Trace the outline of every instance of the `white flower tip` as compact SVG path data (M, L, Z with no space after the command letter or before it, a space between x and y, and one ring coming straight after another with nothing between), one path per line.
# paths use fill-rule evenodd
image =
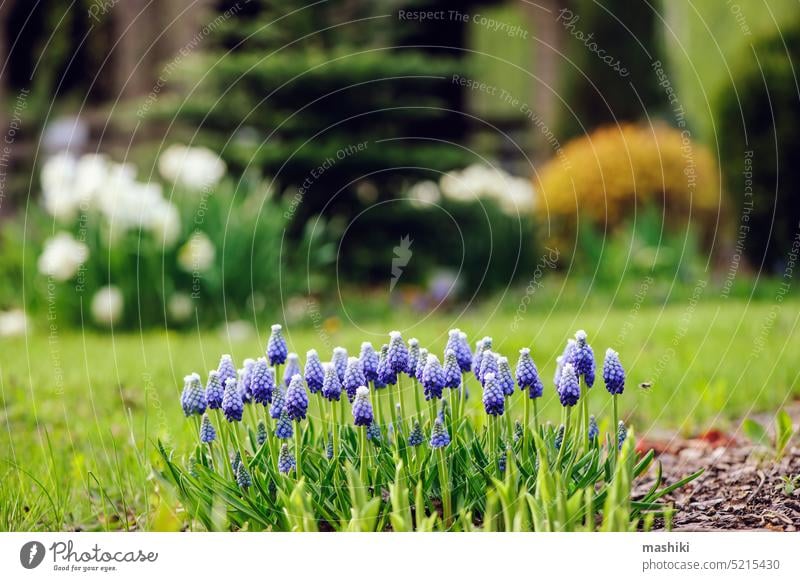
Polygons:
M447 349L445 353L445 357L450 357L455 356L455 353L453 349Z
M495 378L495 374L490 372L485 374L484 379L485 382L493 381Z
M576 340L581 341L585 341L587 337L586 331L582 330L578 330L575 334L575 336Z
M346 349L340 346L339 347L335 347L333 351L335 355L336 354L345 354L347 353Z
M235 378L228 378L225 383L226 390L227 389L236 389L236 384L237 382Z
M333 371L333 365L329 362L323 362L322 365L323 371L326 372Z
M507 357L503 356L497 358L497 360L499 364L504 364L508 363L508 361Z
M460 329L456 328L452 328L454 329L449 330L448 334L452 337L459 336L461 333Z
M395 330L394 330L389 333L391 339L396 339L401 338L401 334L399 331Z
M606 351L606 357L618 357L618 352L611 348L608 348Z
M359 358L354 356L350 356L348 359L348 364L356 364L359 360Z
M466 340L467 336L468 335L464 332L459 332L459 338L465 340Z
M369 389L365 386L361 386L357 388L356 392L356 396L365 397L369 396Z
M189 383L195 381L200 381L200 377L198 373L194 372L189 374L184 377L184 381L185 383Z
M372 343L367 341L361 343L361 349L369 349L373 348Z
M521 348L519 351L520 355L529 355L530 353L530 348L526 348Z
M565 363L562 370L562 375L564 374L573 373L574 375L574 367L572 363Z
M318 356L316 349L311 349L307 351L307 358L315 357Z
M273 324L271 327L272 332L276 333L282 330L282 326L279 324Z
M408 343L409 343L410 346L415 347L419 345L419 342L417 338L411 338Z
M303 378L302 377L299 373L295 373L291 378L290 383L290 385L294 383L299 383L302 385Z
M293 352L289 353L288 352L287 359L292 360L299 360L299 357L297 353Z

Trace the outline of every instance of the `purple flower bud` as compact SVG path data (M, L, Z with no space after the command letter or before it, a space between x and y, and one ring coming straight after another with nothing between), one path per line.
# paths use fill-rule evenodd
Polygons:
M379 359L378 355L370 342L362 342L359 358L361 361L365 377L366 377L367 381L374 381L377 377L377 371Z
M360 386L364 386L367 383L360 359L355 357L349 357L346 369L343 384L343 386L347 393L349 401L352 403L355 397L356 391Z
M217 409L221 408L224 395L224 387L220 381L218 372L215 369L209 372L205 395L208 408L213 409Z
M422 381L425 366L426 366L429 353L427 349L421 348L419 352L418 362L416 368L414 372L414 376L418 381Z
M357 389L355 399L352 406L352 410L355 426L368 426L372 423L374 418L372 406L369 397L369 389L365 386L361 386Z
M240 462L237 467L236 475L236 479L237 485L241 488L245 490L252 485L252 481L251 477L244 464L244 462Z
M336 347L334 350L331 362L335 369L340 382L344 382L344 377L348 361L348 354L346 349L342 347Z
M573 362L572 358L576 347L575 339L569 339L561 356L557 358L557 365L554 377L554 384L557 389L561 380L561 375L563 367L566 363L571 363Z
M286 396L285 409L290 419L298 421L306 418L309 402L308 397L302 376L298 373L291 378L289 386L286 392Z
M610 348L606 351L603 368L603 378L606 388L610 394L615 395L623 393L625 381L625 371L620 362L618 353Z
M506 397L513 395L515 386L511 368L509 363L507 357L497 357L497 369L496 380L497 380Z
M572 363L565 363L561 373L561 380L558 387L559 398L562 406L569 407L574 406L578 401L580 397L580 389L579 382Z
M251 375L250 385L253 400L257 403L266 406L271 402L272 396L272 391L275 385L273 369L269 367L266 358L260 356L256 361L253 367Z
M237 385L236 379L228 379L226 383L225 388L222 405L222 409L226 419L230 422L237 421L241 421L244 407Z
M435 355L429 354L423 371L422 380L423 387L426 400L437 399L441 399L445 382L445 376L444 371L438 359Z
M394 372L390 363L388 354L389 350L389 345L384 344L381 349L377 371L377 381L376 385L380 384L384 386L389 385L395 385L397 382L397 374Z
M204 443L210 443L216 440L216 432L207 414L204 413L202 419L200 430L200 441Z
M227 354L222 355L217 369L221 385L226 386L228 379L237 379L237 373L231 355Z
M466 338L466 334L457 329L451 329L448 334L448 341L445 349L445 353L449 350L453 350L461 372L466 372L470 371L472 364L472 353Z
M452 349L448 349L445 354L444 371L444 386L453 389L457 389L461 383L461 369L458 363L456 354Z
M585 382L588 387L592 387L595 379L595 364L593 351L591 347L587 342L587 336L584 330L579 330L576 334L576 346L572 355L572 359L576 374L580 379L582 376Z
M400 331L392 331L390 334L390 341L387 355L388 365L392 372L396 375L400 373L406 373L408 370L408 362L409 356L408 349L402 338Z
M483 379L488 372L497 375L498 371L497 355L493 352L491 350L485 349L480 359L480 366L478 376L479 382L484 383Z
M617 431L617 438L618 450L622 450L621 449L627 437L627 429L623 421L619 421Z
M280 416L276 421L275 436L280 439L290 439L293 435L293 429L292 420L284 409Z
M516 377L517 383L522 390L528 390L529 399L535 399L543 396L543 384L541 380L536 366L530 354L530 349L524 348L520 350L520 357L517 364L516 373Z
M590 415L589 421L589 425L588 436L590 441L594 441L598 438L599 432L598 426L594 415Z
M450 442L450 437L448 432L445 427L441 416L437 416L434 422L430 442L430 446L435 449L446 447Z
M287 355L287 358L282 382L285 387L288 387L294 375L302 373L301 372L299 357L297 353L292 352Z
M282 334L282 327L278 323L271 326L271 334L268 340L266 351L267 358L271 366L282 365L286 360L288 353L286 342Z
M412 447L416 447L422 444L425 440L423 432L419 421L415 419L412 430L408 438L408 445Z
M304 377L309 389L312 393L318 393L322 388L324 380L324 371L320 359L316 350L312 349L307 352L307 357L304 372Z
M341 395L342 387L335 369L332 364L329 363L324 366L324 378L322 392L323 397L330 401L339 401Z
M505 398L502 388L497 383L494 373L486 373L483 386L483 403L485 411L488 415L502 416L504 412Z
M420 348L418 339L414 338L411 338L408 343L409 346L408 351L408 360L407 371L410 376L414 377L416 372L417 364L418 366Z
M240 394L245 404L252 402L252 373L255 361L249 358L244 360L244 367L238 371L238 381Z
M279 385L273 386L272 399L269 412L271 418L278 419L283 411L285 406L286 398L285 393Z
M288 474L291 470L295 468L296 464L295 458L290 452L287 444L283 443L280 451L278 461L278 468L280 472L284 474Z
M181 396L181 405L186 418L194 414L201 415L206 411L206 397L200 381L199 374L193 373L184 377L184 387Z
M379 443L381 439L381 431L379 426L373 421L367 428L366 435L368 440L372 441L376 443Z

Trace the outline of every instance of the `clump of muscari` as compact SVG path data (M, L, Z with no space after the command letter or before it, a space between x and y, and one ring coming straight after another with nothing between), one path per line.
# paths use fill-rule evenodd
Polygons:
M475 466L497 480L512 466L521 482L530 482L540 470L558 471L564 487L593 487L593 494L603 494L613 482L618 460L636 451L627 441L628 427L617 419L617 399L624 391L625 371L615 350L606 351L601 375L613 402L615 434L602 440L596 416L588 414L585 389L594 383L594 355L582 330L569 340L559 359L554 384L562 407L562 425L538 425L537 406L546 391L529 349L522 348L514 372L506 358L493 351L491 337L483 337L472 354L465 335L457 329L449 331L443 364L414 338L405 345L399 332L392 332L380 355L365 341L357 358L348 358L346 349L337 346L331 363L322 363L315 349L309 350L301 373L298 358L289 352L278 325L272 332L265 357L246 359L238 374L229 355L221 357L219 367L209 373L205 391L196 373L186 376L180 399L182 410L195 421L200 446L191 458L193 482L212 488L211 496L228 498L235 484L246 499L246 511L229 505L227 513L240 526L248 524L257 529L286 530L280 519L289 507L280 505L291 497L293 481L304 482L307 501L290 509L295 512L326 503L310 520L303 516L303 522L318 522L333 516L342 523L349 523L352 476L348 467L356 468L366 496L382 494L386 502L378 509L384 522L388 522L388 503L403 502L403 491L393 490L392 473L403 474L414 499L419 485L423 497L441 503L441 523L454 523L450 493L457 490L465 514L479 514L487 502L473 471ZM472 371L481 382L483 411L489 416L475 425L475 409L463 409L464 398L444 398L444 387L457 389L474 381L466 372ZM165 473L188 495L183 465L174 464L164 451L161 456L173 471ZM420 382L400 389L371 392L371 386L396 385L404 372ZM412 414L396 400L398 393L416 402ZM580 425L571 424L570 411L580 403ZM420 394L430 402L430 415L421 412ZM513 403L516 385L525 393L523 402ZM392 517L391 526L401 526L402 507ZM203 503L191 499L183 505L192 511ZM249 401L270 408L265 422L263 407L246 406ZM577 478L586 478L590 466L594 477L579 485ZM650 497L639 504L652 506L658 499ZM263 493L271 496L259 513ZM208 469L217 473L212 481L206 477ZM322 417L309 416L309 410L319 411ZM317 495L316 490L332 490L330 494ZM529 403L533 409L533 422L529 421ZM279 372L289 385L275 379ZM349 407L353 423L345 421ZM258 513L263 521L248 521ZM526 489L538 502L535 489ZM344 388L351 403L340 396Z

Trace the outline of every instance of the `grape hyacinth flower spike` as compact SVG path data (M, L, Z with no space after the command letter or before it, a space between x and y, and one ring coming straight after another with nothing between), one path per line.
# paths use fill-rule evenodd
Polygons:
M237 379L237 372L232 359L231 355L227 354L222 355L217 369L220 381L223 386L227 386L227 379Z
M412 430L408 438L408 445L412 447L416 447L420 445L424 442L425 438L419 421L416 418L414 421Z
M285 339L282 334L282 327L278 323L271 326L271 334L268 340L266 351L266 355L270 365L275 366L284 364L288 355L288 350Z
M374 421L367 427L366 434L367 439L376 443L379 443L381 439L381 432L380 428L377 423Z
M424 390L425 399L429 401L435 399L441 399L443 394L443 390L445 383L445 376L444 371L437 356L429 354L423 371L422 382Z
M236 472L236 481L238 486L244 490L247 490L252 484L252 479L243 462L239 461Z
M493 342L491 337L487 336L480 341L480 349L476 353L473 363L473 370L478 380L483 384L483 367L485 355L492 350L492 346Z
M407 372L412 378L416 378L416 370L419 360L420 348L418 339L414 338L411 338L408 343L408 355Z
M475 350L473 354L471 365L472 370L477 380L479 374L480 360L482 356L484 339L480 339L476 341Z
M429 443L432 448L436 449L445 447L450 444L450 435L445 427L441 416L437 415L433 425L431 438Z
M502 356L497 358L497 368L496 379L501 387L506 397L513 395L515 387L514 380L509 362L507 357Z
M520 355L516 369L516 380L521 390L527 390L529 399L534 400L542 397L544 388L537 368L530 354L530 348L524 348L520 350Z
M623 421L619 421L617 429L617 450L620 451L627 437L627 429Z
M266 426L263 420L259 420L257 426L257 443L259 447L263 445L266 441L268 436Z
M444 387L455 389L459 388L461 381L461 369L459 365L455 351L452 349L448 349L445 354L444 365Z
M266 358L261 357L256 360L253 366L250 383L250 388L253 400L257 403L266 406L272 401L272 393L275 385L273 368L269 367Z
M589 430L589 404L588 399L589 393L589 389L593 386L595 378L595 364L593 351L591 347L587 342L587 335L585 331L580 330L575 333L575 347L572 353L571 359L577 376L581 382L583 394L581 402L582 431L584 450L589 448L590 439L588 434Z
M205 393L207 405L209 409L220 409L222 405L224 394L224 387L220 381L218 373L215 369L209 372Z
M343 386L347 393L349 401L352 403L354 401L357 389L361 386L366 385L367 381L363 370L361 360L356 357L350 357L348 360L346 370L344 376Z
M275 427L275 436L280 439L291 439L294 433L292 421L286 411L284 410L276 422Z
M186 417L193 415L202 415L206 409L206 395L202 387L200 380L200 376L196 373L192 373L184 378L184 387L181 396L181 406Z
M379 358L377 353L370 342L363 342L361 345L359 357L363 368L363 371L367 381L375 381L377 378L377 373Z
M381 348L377 370L377 376L376 385L383 385L381 386L394 385L397 383L397 374L393 371L389 361L388 355L389 347L388 345L384 344Z
M297 353L292 352L287 355L286 364L283 377L283 386L288 387L294 375L300 374L301 372L299 357Z
M478 376L479 381L483 384L485 375L488 373L494 374L499 383L497 376L498 372L498 367L497 356L493 351L486 349L483 353L480 359L480 366Z
M244 360L244 367L238 371L238 380L240 393L245 404L252 402L252 374L255 362L252 358L248 358Z
M225 388L222 405L223 412L228 422L238 422L242 420L243 410L243 402L235 379L228 379L226 383Z
M367 427L372 423L374 418L372 406L369 397L369 389L365 386L360 386L357 390L352 408L352 412L355 426Z
M281 473L285 474L289 474L296 465L295 459L289 450L288 446L285 442L281 447L278 460L278 468Z
M576 405L581 395L580 390L579 382L572 363L566 363L562 369L561 380L558 389L559 399L563 407L570 407Z
M387 353L388 365L391 370L395 375L408 372L409 352L400 332L398 331L392 331L390 334L390 340Z
M495 416L502 416L504 412L505 397L501 387L499 386L493 373L488 373L485 378L483 393L483 403L485 411L488 415Z
M299 421L306 418L309 402L303 379L301 375L298 373L291 378L289 386L286 392L285 410L289 418L295 421Z
M318 393L322 388L324 380L324 372L321 361L317 352L314 348L307 352L305 368L304 369L304 378L311 394Z
M428 350L424 348L420 348L419 353L416 369L414 371L414 376L417 380L421 382L424 370L429 354Z
M618 421L618 396L623 393L625 382L625 371L620 361L618 353L615 350L608 348L605 355L603 367L603 379L607 390L612 396L612 403L614 426Z
M280 416L284 409L286 399L284 390L278 385L273 386L272 399L269 412L271 418L277 420Z
M334 348L331 362L335 369L340 382L343 382L348 361L348 354L346 348L341 347Z
M466 341L466 335L462 333L459 329L451 329L448 333L448 340L445 349L445 358L448 351L453 351L458 365L461 372L466 372L470 370L472 362L472 354Z
M209 444L216 440L216 431L212 424L208 415L204 413L202 419L199 436L200 436L200 441L203 443Z
M324 365L324 377L322 390L321 392L323 397L331 402L335 401L339 401L341 395L342 387L335 368L331 363Z
M590 414L589 425L589 438L591 442L596 441L599 435L599 431L595 416Z

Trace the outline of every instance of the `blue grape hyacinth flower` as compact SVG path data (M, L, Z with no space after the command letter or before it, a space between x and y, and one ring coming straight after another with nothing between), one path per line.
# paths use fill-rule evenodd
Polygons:
M444 424L441 416L437 415L434 423L430 440L430 446L435 449L446 447L451 442L449 434Z
M379 358L377 353L370 342L363 342L361 345L359 357L361 361L365 377L366 377L367 381L375 381L377 378L377 373Z
M272 366L281 365L286 361L288 354L288 350L286 342L282 334L282 327L278 323L271 326L271 334L268 340L266 351L266 355L270 365Z
M324 380L324 372L322 363L316 350L312 349L307 352L307 356L304 371L304 378L311 393L316 393L321 390Z
M342 391L342 387L335 368L332 364L329 363L324 365L324 379L321 393L324 398L330 401L339 401Z
M266 358L260 357L255 362L251 373L250 388L253 400L257 403L266 406L272 401L272 392L275 385L273 368L269 367Z
M242 420L243 410L244 408L242 399L238 389L236 379L228 379L226 383L225 388L222 405L222 409L226 419L230 422Z
M571 358L577 376L583 379L589 389L593 386L595 378L595 363L593 350L587 342L587 335L585 331L579 330L575 336L575 347Z
M554 446L556 450L560 449L563 442L564 437L565 433L565 425L561 424L558 429L555 436L554 441Z
M200 377L197 373L193 373L184 377L184 387L181 396L181 406L186 417L193 415L201 415L205 412L207 404L206 399L206 395L201 384Z
M506 397L513 395L515 387L514 379L513 377L511 368L507 358L507 357L497 357L497 369L496 378Z
M505 398L502 388L497 383L494 373L487 373L483 386L483 397L482 399L485 411L489 415L498 416L502 416L504 412Z
M266 426L263 420L259 420L257 426L257 443L259 447L263 446L266 441L268 436Z
M278 385L273 387L272 400L269 411L271 419L278 419L283 411L285 406L286 399L284 390Z
M294 375L301 373L300 361L297 353L292 352L288 354L284 371L283 380L283 386L288 387Z
M619 421L617 431L617 449L620 451L627 437L627 429L623 421Z
M206 402L209 409L219 409L221 408L224 395L224 388L221 382L220 383L218 372L212 369L209 373L205 392Z
M331 362L335 369L340 382L343 382L348 361L348 354L346 349L341 346L334 348Z
M381 431L379 426L373 421L367 428L366 435L367 439L376 442L374 443L379 443L381 440Z
M244 490L248 489L252 484L252 479L243 462L239 462L236 473L236 481L238 486Z
M223 386L227 386L227 379L237 379L237 372L232 359L231 355L227 354L222 355L217 369L220 381Z
M216 431L212 424L208 415L204 413L202 419L199 436L200 436L200 442L209 444L216 440Z
M415 377L416 373L416 369L419 361L420 348L418 339L414 338L411 338L408 343L408 357L407 372L410 377Z
M466 339L466 335L462 333L459 329L451 329L448 333L448 340L445 349L445 357L448 351L453 351L457 361L459 368L461 372L467 372L471 369L472 361L472 354Z
M589 421L589 425L588 434L589 440L593 442L596 441L599 435L599 430L596 419L594 415L590 415Z
M444 386L451 389L457 389L461 383L461 369L459 365L455 351L451 349L447 349L445 354L444 367Z
M559 398L562 406L569 407L574 406L578 401L581 395L579 382L572 363L565 363L561 373L561 380L558 389Z
M377 370L376 386L379 385L385 386L390 385L395 385L397 382L397 375L393 370L388 358L389 345L384 344L381 348Z
M277 438L282 439L290 439L293 435L293 427L291 419L285 409L276 421L274 433Z
M252 402L252 374L255 360L248 358L244 360L243 368L238 370L238 380L240 393L245 404Z
M348 396L348 400L352 403L355 397L357 388L366 385L367 381L363 370L361 360L356 357L350 357L348 360L347 366L344 377L343 386L346 391Z
M281 473L288 474L296 465L295 459L289 450L288 444L284 443L281 447L278 460L278 468Z
M482 375L482 369L483 359L486 352L490 352L492 348L492 337L487 336L477 342L476 345L476 349L472 364L472 368L475 375L478 380L483 384Z
M409 354L408 349L399 331L392 331L390 334L390 340L388 348L387 357L389 367L395 375L408 372L408 368Z
M423 372L422 383L426 400L437 399L441 399L443 394L443 390L445 383L445 376L444 371L437 357L432 354L428 354L427 361Z
M480 359L480 367L478 376L479 382L484 383L484 378L487 373L491 373L495 375L497 380L498 368L497 356L493 351L486 349L483 353Z
M610 348L606 351L603 368L603 378L606 388L611 395L618 395L624 392L625 381L625 371L619 359L619 354L614 350Z
M367 427L374 421L373 411L369 396L369 389L365 386L361 386L357 389L355 399L352 406L352 412L354 420L354 424L357 426L362 426Z
M544 388L537 368L530 354L530 348L521 348L520 355L517 365L516 372L516 380L521 390L527 390L530 399L534 399L542 397Z
M408 438L408 445L412 447L416 447L422 444L425 440L425 438L419 421L415 419L412 430Z
M309 402L304 382L302 376L298 373L293 376L287 389L286 394L285 408L289 418L295 421L299 421L306 418Z
M575 340L570 338L568 340L564 350L561 356L557 358L557 364L554 377L554 384L557 389L561 380L561 375L563 368L566 363L572 363L573 354L576 347Z
M429 354L428 350L424 348L420 348L419 353L416 369L414 371L414 376L417 380L421 382Z

